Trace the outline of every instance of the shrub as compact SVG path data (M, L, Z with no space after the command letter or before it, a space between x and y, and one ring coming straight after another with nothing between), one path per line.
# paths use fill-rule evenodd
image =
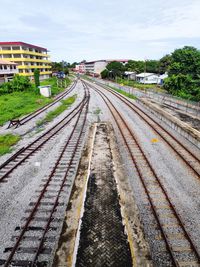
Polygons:
M30 81L28 77L21 76L19 75L15 75L12 81L8 82L5 83L0 86L0 94L4 94L8 93L24 91L31 90L33 90L33 86Z

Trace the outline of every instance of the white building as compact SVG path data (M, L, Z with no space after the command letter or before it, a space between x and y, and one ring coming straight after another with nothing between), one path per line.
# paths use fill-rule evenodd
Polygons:
M13 79L13 76L18 73L17 65L16 63L5 60L0 59L0 84L6 82L7 82Z
M78 73L85 73L85 64L83 63L81 63L75 66L75 71Z
M163 84L163 80L169 76L166 73L162 75L160 75L153 73L141 73L137 75L136 76L136 81L143 84Z
M168 78L168 74L166 73L163 74L159 76L159 80L158 84L162 85L164 83L164 79L167 78Z
M88 73L92 74L96 75L95 74L99 75L106 67L108 63L106 60L99 60L97 61L85 62L85 72Z
M136 78L136 72L126 71L125 70L124 74L127 78L131 80L135 80Z
M113 59L111 60L99 60L95 61L87 62L84 63L85 67L85 72L88 73L92 74L93 75L99 76L101 72L105 69L106 69L106 66L110 63L115 61L116 62L121 62L123 64L127 63L129 61L126 59Z

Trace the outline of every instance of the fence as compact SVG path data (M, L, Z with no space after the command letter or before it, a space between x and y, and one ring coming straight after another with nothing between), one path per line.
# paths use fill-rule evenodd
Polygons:
M130 94L132 94L139 98L142 97L148 98L156 100L161 103L163 103L171 107L177 108L185 112L185 113L189 113L197 117L200 117L200 102L196 102L188 100L186 100L167 94L158 92L154 92L156 91L152 89L139 90L139 89L127 86L123 86L116 83L95 78L91 78L95 81L99 81L97 82L125 91Z

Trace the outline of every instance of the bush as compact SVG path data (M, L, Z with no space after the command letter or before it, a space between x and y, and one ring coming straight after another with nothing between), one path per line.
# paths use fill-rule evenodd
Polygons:
M102 79L106 79L109 75L109 71L106 69L101 72L101 77Z
M200 86L198 81L196 80L192 80L191 76L187 74L188 75L180 74L176 75L174 74L164 80L164 87L168 92L172 94L183 98L192 100L196 101L200 101Z
M5 83L3 83L0 87L0 93L1 95L4 94L16 92L20 92L29 90L33 90L34 88L30 81L28 77L21 76L19 75L15 75L12 81Z

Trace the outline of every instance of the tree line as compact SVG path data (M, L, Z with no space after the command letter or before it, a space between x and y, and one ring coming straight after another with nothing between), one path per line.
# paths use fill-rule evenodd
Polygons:
M124 65L119 62L112 62L107 65L106 69L101 72L101 77L104 79L115 78L117 75L122 77L125 71L132 71L137 73L146 72L161 74L167 72L169 77L164 80L164 88L170 93L177 96L188 99L196 101L200 101L200 50L194 47L190 46L186 46L176 50L170 54L166 55L159 60L148 60L144 61L130 60Z

